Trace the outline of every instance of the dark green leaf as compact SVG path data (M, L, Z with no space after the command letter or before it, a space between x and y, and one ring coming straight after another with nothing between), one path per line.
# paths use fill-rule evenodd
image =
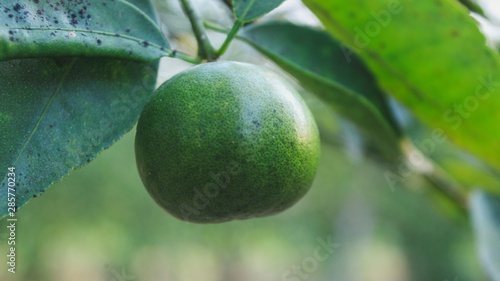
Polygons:
M158 22L156 14L151 2L151 0L126 0L126 1L140 9L143 12L151 19L155 22Z
M247 22L252 21L266 14L279 6L279 5L286 0L233 0L233 10L235 17L239 20L243 22Z
M123 0L107 1L66 1L62 4L55 0L41 1L29 1L7 0L0 2L0 60L57 56L101 56L146 62L157 59L165 55L165 51L169 46L160 30L153 19L136 6ZM139 4L150 15L152 14L148 1L135 0L131 3Z
M0 183L0 216L6 215L7 193L7 167L15 167L17 187L16 204L20 207L74 169L81 167L91 161L99 152L108 147L134 126L142 109L155 87L157 71L157 66L125 61L97 58L67 58L63 59L31 59L0 62L0 84L2 88L0 95Z
M63 58L55 60L46 59L16 60L0 63L0 82L3 86L0 96L3 102L0 106L0 144L0 169L5 171L9 167L15 167L17 185L16 204L19 208L32 198L43 192L46 188L73 169L85 165L100 151L109 146L133 126L144 104L154 88L157 70L157 65L148 65L136 63L94 58L88 59ZM6 214L7 190L6 173L2 172L0 178L0 217ZM154 18L154 13L149 1L137 0L128 1L142 9L150 18ZM127 3L120 3L128 9L132 8L138 15L143 13ZM28 8L27 6L13 6L14 11ZM144 19L151 21L146 16L140 15Z
M474 154L493 167L500 171L500 130L498 130L500 101L500 57L497 52L486 45L486 41L475 20L471 18L467 9L456 0L422 1L357 0L355 6L351 1L337 0L304 0L305 4L319 17L328 31L357 52L370 68L383 89L393 95L417 117L433 128L443 130L446 136L457 145ZM439 20L432 28L425 24L434 20Z
M349 52L346 48L323 31L309 27L294 25L290 23L271 22L262 24L255 24L243 30L241 37L292 75L307 89L328 103L339 113L355 124L363 131L373 138L381 148L385 149L389 156L398 151L399 135L399 130L389 110L384 97L371 74L357 57Z
M483 265L493 281L500 281L500 198L481 191L475 191L471 197L471 206L472 218L475 231L478 250Z

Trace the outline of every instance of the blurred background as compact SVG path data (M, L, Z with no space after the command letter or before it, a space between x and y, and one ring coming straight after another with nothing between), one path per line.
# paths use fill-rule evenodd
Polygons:
M272 217L210 225L191 224L177 220L158 207L144 189L137 172L134 153L135 128L84 168L73 172L20 210L17 215L17 274L7 273L6 256L0 257L0 280L105 281L146 280L178 281L315 280L363 281L408 281L412 280L473 281L487 280L477 261L472 231L466 218L451 215L433 203L424 182L410 179L404 186L389 187L384 177L385 167L367 157L364 141L354 129L318 100L302 91L320 126L323 141L320 167L312 190L295 206L281 214ZM194 54L196 42L189 33L188 24L176 1L157 1L157 5L165 34L174 42L175 48ZM320 25L299 1L289 0L278 9L262 20L285 19L303 24ZM280 72L278 68L243 43L235 42L223 59L253 62ZM231 25L230 13L220 1L194 1L205 19L227 26ZM498 45L498 10L493 1L482 0L484 7L493 20L489 22L477 17L492 46ZM191 65L177 60L163 59L158 84ZM7 231L1 231L0 253L7 253ZM222 42L224 35L210 33L216 45Z

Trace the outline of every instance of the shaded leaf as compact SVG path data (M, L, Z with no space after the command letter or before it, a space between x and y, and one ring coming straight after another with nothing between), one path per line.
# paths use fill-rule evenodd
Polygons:
M468 10L455 0L423 1L360 0L353 3L339 0L305 0L304 3L321 19L328 31L347 44L360 55L378 79L380 85L399 100L419 118L432 128L442 129L452 142L474 154L492 166L500 169L500 130L498 130L500 101L500 59L496 52L488 48L475 20L468 15ZM430 28L426 23L439 19L438 23Z
M329 104L339 113L355 124L364 132L370 136L390 156L398 152L399 130L389 110L384 97L371 74L360 60L354 55L346 56L346 48L322 30L304 26L300 26L285 22L272 22L261 24L255 24L242 30L241 37L292 75L307 89Z
M15 167L16 171L17 188L16 203L20 207L74 169L81 167L91 161L99 152L108 147L134 126L142 109L155 87L157 71L157 64L149 65L132 62L98 58L68 58L64 59L31 59L0 62L0 84L2 88L0 95L0 158L0 217L6 214L7 194L6 181L7 167Z
M0 63L0 82L3 86L0 95L2 102L0 106L0 144L0 170L6 170L10 167L15 167L17 185L16 204L18 208L41 193L49 186L73 169L83 166L96 156L95 155L118 139L134 125L145 102L149 97L156 84L157 64L150 65L107 59L91 58L87 59L69 58L14 60ZM7 193L6 182L7 174L2 172L0 179L0 216L6 215ZM150 1L130 0L129 2L137 5L151 18L155 17ZM12 7L19 10L26 6Z
M279 5L286 0L233 0L233 10L235 17L239 20L243 22L247 22L252 21L266 14L279 6Z
M124 0L106 1L66 1L62 4L55 0L41 1L29 1L5 0L0 3L0 60L57 56L101 56L146 62L158 59L165 55L165 51L169 46L155 21L149 17L153 14L148 1L134 0L130 3ZM147 9L145 13L132 3L139 4L141 8Z
M493 281L500 281L500 208L500 198L484 192L482 191L475 191L471 197L471 207L472 219L476 237L476 241L478 250L482 264L483 265Z

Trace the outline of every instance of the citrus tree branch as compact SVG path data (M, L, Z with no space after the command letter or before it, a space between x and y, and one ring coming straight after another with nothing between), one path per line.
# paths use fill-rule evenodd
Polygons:
M465 195L457 190L450 182L443 178L443 176L439 172L430 173L422 174L423 178L433 187L434 187L436 191L440 193L449 199L463 214L467 214L467 200Z
M401 144L401 150L417 173L419 175L430 184L430 186L453 202L458 209L466 213L467 209L467 197L464 191L465 189L455 181L443 170L424 155L420 151L409 139L404 139ZM412 154L414 159L419 159L418 162L412 163Z
M181 5L185 13L189 19L195 36L198 43L198 55L203 59L210 61L216 60L217 56L213 47L208 37L204 26L197 12L193 6L190 0L180 0Z

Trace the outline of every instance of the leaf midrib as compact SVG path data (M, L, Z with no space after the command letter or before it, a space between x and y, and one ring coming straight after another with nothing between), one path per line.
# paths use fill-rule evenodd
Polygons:
M113 33L105 31L99 31L83 29L65 28L53 28L31 27L27 28L25 27L12 27L8 29L15 30L24 30L28 31L32 30L53 31L59 31L78 32L83 33L103 35L112 37L117 38L116 33ZM156 48L167 55L166 49L162 46L152 42L146 40L131 36L120 34L118 38L122 38L127 39L133 41L137 43L141 43L145 41L148 41L148 46Z
M256 0L251 0L249 4L247 5L246 10L245 9L242 15L241 14L241 18L240 20L244 21L248 21L245 18L248 14L254 4Z

